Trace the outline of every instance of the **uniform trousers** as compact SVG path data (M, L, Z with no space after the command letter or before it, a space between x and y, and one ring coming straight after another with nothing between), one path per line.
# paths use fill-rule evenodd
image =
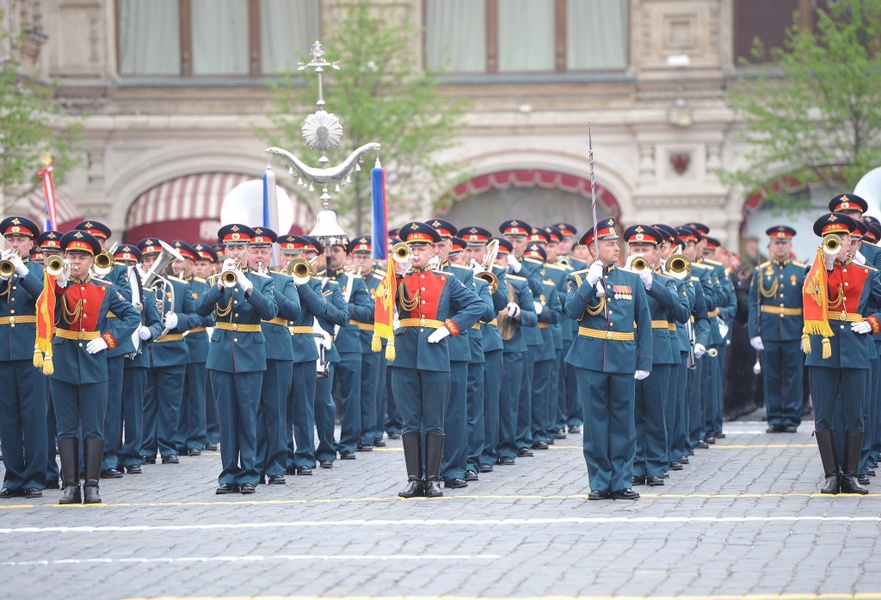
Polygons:
M361 418L361 352L357 353L340 353L341 359L334 371L334 376L338 381L340 388L341 412L341 423L340 438L336 446L337 452L354 452L360 438L362 425Z
M767 420L769 425L790 426L799 426L801 421L803 398L803 369L804 357L800 339L783 341L763 341L764 349L760 354Z
M817 367L808 367L812 398L814 403L815 419L815 430L828 430L833 428L833 421L836 405L840 403L843 409L844 417L844 429L849 430L863 430L864 422L863 406L870 373L868 369L844 369Z
M588 469L590 490L595 491L617 491L630 488L632 484L632 459L635 442L634 419L634 403L635 381L632 373L614 374L577 368L577 383L582 405L584 421L583 452Z
M314 400L314 415L318 438L318 445L316 451L316 458L320 461L335 461L336 455L335 430L334 432L336 411L333 399L331 389L337 364L328 364L329 372L328 377L318 379L316 383L316 390Z
M861 455L858 467L858 475L865 475L870 467L874 442L877 432L877 416L880 411L876 402L879 372L881 372L881 358L875 357L870 362L869 376L867 384L867 392L865 396L863 411L864 417L864 432Z
M298 468L307 468L311 469L316 467L315 441L315 415L314 410L316 394L316 370L315 361L307 362L293 362L292 379L288 396L288 403L286 441L288 447L287 458L287 469ZM292 439L296 441L295 449Z
M185 364L171 366L153 367L148 371L148 382L144 402L144 439L143 456L155 456L158 451L162 457L178 455L175 440L180 414L186 366Z
M499 399L499 430L498 443L496 447L499 457L515 458L517 454L518 448L516 441L516 433L518 417L518 407L521 387L523 382L523 374L524 368L522 352L504 352L504 376L502 380Z
M687 359L689 353L681 352L681 362L673 366L670 381L668 400L668 444L670 451L669 460L678 462L687 455L687 405L686 388L688 373Z
M522 356L522 381L518 398L516 428L515 433L515 443L517 448L531 448L533 443L531 426L532 418L532 402L534 371L536 362L535 357L539 348L535 346L527 346L527 350Z
M688 448L688 452L692 453L696 446L702 440L704 422L702 400L702 372L704 369L708 358L705 354L702 358L695 360L695 369L687 369L687 383L686 396L687 400Z
M56 459L57 439L57 427L54 406L52 400L51 392L48 391L49 387L48 380L45 384L47 391L47 409L46 413L47 429L47 460L46 481L58 481L59 477L59 466Z
M552 407L551 378L553 369L554 359L535 361L532 386L531 417L531 429L529 438L532 442L547 441L549 437L548 421Z
M483 362L469 362L468 367L467 398L467 414L468 448L466 462L466 469L476 473L480 471L480 460L485 444L484 388L485 366Z
M444 480L459 479L464 478L466 469L468 448L467 409L468 361L450 360L449 386L449 395L445 402L445 411L442 423L442 430L445 434L442 462L441 463L440 478Z
M119 448L121 441L124 365L126 360L124 354L107 358L108 375L109 377L107 399L104 418L104 444L101 470L113 469L117 468Z
M636 382L635 391L635 419L636 433L635 456L633 460L633 474L638 477L662 477L669 464L666 420L670 375L673 365L663 364L654 364L650 375L645 379Z
M216 398L220 429L220 449L222 470L218 480L218 484L257 485L260 479L256 466L256 421L263 376L263 371L232 373L214 370L209 370L213 390Z
M556 433L565 430L565 414L559 401L564 392L565 385L563 379L562 362L563 360L562 349L555 349L555 357L552 366L550 376L550 381L547 423L547 430L549 434L549 438L554 438Z
M56 416L59 439L68 438L103 439L103 423L107 392L107 381L89 384L76 384L66 382L50 377L50 385Z
M116 468L142 465L143 425L144 395L147 383L148 369L144 367L126 366L123 372L123 401L122 410L123 428L123 441L118 454L118 464Z
M711 357L708 352L703 358L704 366L701 372L701 397L702 403L703 421L701 429L701 439L714 433L716 415L716 386L717 382L716 375L719 368L721 352L715 357ZM719 351L719 346L714 344L713 348Z
M444 420L445 404L449 395L450 380L451 376L449 372L430 371L398 367L392 367L391 371L392 385L402 418L402 434L418 432L444 434Z
M480 455L480 464L492 466L496 464L498 457L497 445L499 441L500 393L503 377L503 352L500 350L484 351L485 364L484 362L483 399L484 445Z
M184 383L184 391L181 406L179 423L175 437L175 445L180 452L184 452L189 449L204 450L207 435L206 412L206 362L199 362L186 364Z
M358 442L361 446L370 447L376 439L382 439L382 429L377 424L377 393L380 371L380 363L384 358L381 352L369 352L361 354L361 387L360 394L361 430Z
M569 427L580 427L583 422L582 408L580 399L580 395L577 388L577 383L576 368L563 361L562 365L563 369L563 378L565 382L565 406L566 422ZM566 347L564 347L563 356L565 357L569 350L574 340Z
M0 443L3 449L3 463L5 468L4 487L11 490L44 489L46 484L48 443L47 422L47 387L46 378L41 371L35 369L31 360L0 361L0 379L3 383L3 391L0 395Z
M205 407L206 429L206 444L216 444L220 438L220 434L218 418L217 414L216 401L210 381L208 372L206 367L205 372Z
M384 398L386 414L385 418L384 427L386 433L393 434L401 434L403 425L401 414L396 401L392 384L391 383L391 369L388 368L388 364L384 362L384 377L383 386L381 392Z
M286 467L287 435L287 399L292 380L292 361L266 359L267 368L263 376L260 399L257 410L257 471L262 476L284 475Z

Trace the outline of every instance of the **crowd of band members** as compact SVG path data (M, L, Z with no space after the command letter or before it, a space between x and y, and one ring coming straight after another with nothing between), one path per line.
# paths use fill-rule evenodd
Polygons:
M445 219L406 223L383 243L406 242L409 251L394 260L395 360L374 349L374 302L387 268L373 259L371 237L319 239L231 223L218 230L218 246L171 241L179 257L145 286L144 279L164 248L156 238L114 248L115 266L97 277L90 269L112 233L102 222L84 221L69 233L43 231L25 217L7 217L0 224L14 273L0 280L0 367L5 378L0 400L0 435L6 472L0 497L40 497L44 488L63 488L61 503L100 502L98 480L141 474L143 464L178 464L181 456L221 449L217 494L254 493L259 484L284 485L286 475L306 476L402 436L408 482L400 497L444 495L440 487L459 488L582 430L591 500L639 498L634 486L657 486L723 434L723 374L737 302L725 252L703 225L634 224L622 232L612 217L580 236L568 223L535 228L516 218L501 223L498 236L479 226L456 227ZM836 233L842 241L839 254L825 259L829 280L848 287L851 301L841 300L829 284L831 337L803 336L803 290L809 266L791 259L792 227L769 228L769 260L755 267L748 288L748 342L759 352L769 433L796 432L802 416L802 367L808 365L826 493L863 492L881 451L881 411L876 409L881 369L876 311L881 299L879 225L863 218L867 203L854 195L840 195L814 227L818 236ZM47 376L35 364L36 301L44 288L44 264L52 255L64 256L67 265L57 279L53 372ZM294 257L309 260L308 275L282 271ZM498 244L492 265L486 249L492 239ZM832 341L831 358L816 350ZM638 255L647 268L633 268Z

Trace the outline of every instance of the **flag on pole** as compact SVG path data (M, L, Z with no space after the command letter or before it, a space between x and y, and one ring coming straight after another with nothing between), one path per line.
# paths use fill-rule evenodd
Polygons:
M375 291L374 332L371 343L371 350L378 353L381 348L381 339L388 340L385 357L389 361L394 361L396 357L394 339L394 324L395 274L394 269L395 261L390 259L388 263L387 271ZM376 240L374 236L373 248L377 246Z
M37 299L36 304L37 329L34 350L33 363L36 368L42 368L44 375L52 375L54 371L52 344L54 333L54 328L56 300L56 276L46 272L44 279L44 287Z
M46 210L46 217L44 230L56 230L57 224L57 210L54 184L52 175L53 169L51 156L45 153L43 160L45 167L38 170L38 174L43 180L44 191L46 200L45 204Z
M387 238L388 238L386 197L384 172L377 156L372 173L372 256L373 260L384 260L388 258Z
M287 234L287 231L283 232L278 230L279 225L278 204L276 189L276 178L270 164L264 172L263 177L263 226L273 231L279 236ZM272 262L275 266L280 264L280 257L278 245L273 245L273 258Z

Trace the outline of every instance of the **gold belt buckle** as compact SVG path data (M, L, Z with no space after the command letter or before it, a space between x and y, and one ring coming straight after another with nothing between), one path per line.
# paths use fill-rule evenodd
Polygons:
M840 316L840 320L845 321L847 320L847 315L846 311L842 310Z
M83 330L79 330L77 333L77 339L79 340L83 340L85 331Z
M9 323L13 328L15 325L15 321L16 323L15 316L10 316L9 319Z
M781 317L785 316L785 308L781 306L779 312L779 316Z
M232 331L238 331L238 325L237 323L233 323L232 326Z
M424 316L420 316L419 325L421 327L425 327L426 325L426 320Z
M608 340L612 340L613 336L613 332L610 330L606 332L606 339Z

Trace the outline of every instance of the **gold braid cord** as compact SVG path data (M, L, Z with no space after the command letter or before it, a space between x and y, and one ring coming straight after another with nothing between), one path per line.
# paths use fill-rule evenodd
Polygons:
M402 310L413 313L419 306L421 297L418 289L414 292L413 297L408 299L407 294L407 289L404 281L402 280L398 287L398 294L399 304Z
M67 297L65 295L62 299L62 316L64 320L68 325L72 324L78 320L82 312L82 299L78 300L74 310L70 310Z
M773 298L776 294L778 290L778 280L776 279L773 280L773 284L770 289L766 289L764 285L764 276L759 272L759 291L762 296L769 299Z

